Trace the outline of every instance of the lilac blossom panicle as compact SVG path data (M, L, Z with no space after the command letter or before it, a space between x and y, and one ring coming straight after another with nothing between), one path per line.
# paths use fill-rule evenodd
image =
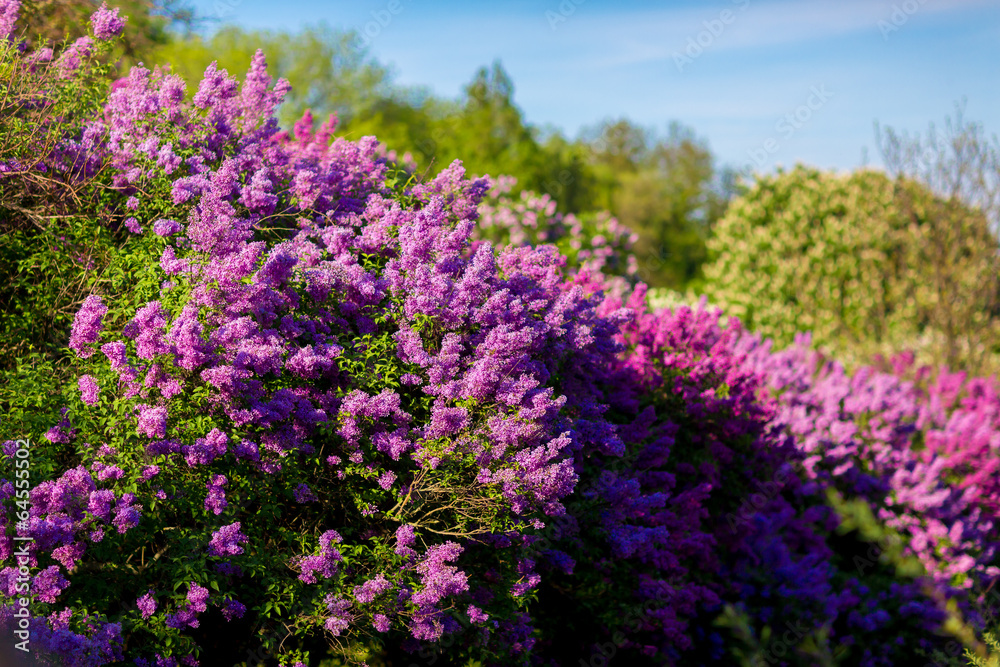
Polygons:
M85 359L90 357L95 351L89 346L97 342L102 326L102 319L108 310L100 296L90 295L84 301L80 309L75 316L70 337L69 347L74 350L79 357Z
M212 539L209 545L208 551L210 555L217 556L238 555L243 553L244 549L241 545L248 542L249 538L241 532L241 522L235 522L235 523L224 526L212 534Z
M102 3L99 9L90 18L94 36L99 40L109 40L122 34L127 19L124 17L118 17L118 8L112 9L108 9L106 3Z
M0 0L0 39L11 39L15 31L21 5L20 0Z
M154 592L151 590L137 600L137 605L144 619L147 619L154 614L158 606L154 596Z
M99 387L95 379L91 376L87 375L82 375L78 381L78 387L81 393L81 399L84 404L91 406L97 403L99 398Z

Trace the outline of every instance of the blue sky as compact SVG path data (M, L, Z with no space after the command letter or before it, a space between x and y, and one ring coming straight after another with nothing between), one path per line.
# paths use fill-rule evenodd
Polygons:
M966 118L983 123L988 133L1000 133L1000 0L712 0L704 1L576 0L500 1L358 0L347 1L283 0L194 0L199 12L250 28L295 29L322 21L368 34L370 54L393 68L399 84L425 85L438 96L456 97L478 68L499 59L515 83L515 100L531 124L553 126L570 135L605 118L624 116L663 133L671 120L681 121L706 140L721 162L765 171L800 161L824 168L849 169L860 165L867 147L869 164L880 164L874 142L873 122L917 132L953 113L955 102L966 97Z

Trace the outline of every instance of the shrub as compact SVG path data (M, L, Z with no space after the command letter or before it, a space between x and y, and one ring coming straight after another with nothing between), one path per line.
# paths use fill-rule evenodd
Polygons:
M718 225L710 246L714 259L706 268L706 295L730 315L740 318L749 329L773 338L778 346L791 344L797 331L812 331L815 343L852 366L869 362L876 353L891 354L908 348L918 352L923 362L985 374L993 371L999 336L997 242L981 212L966 207L956 200L942 200L914 181L892 180L875 171L859 171L843 176L802 167L760 178L745 196L736 199Z
M596 300L559 288L561 257L550 248L508 250L497 256L489 244L469 253L470 233L486 180L466 181L457 163L427 184L389 188L375 138L330 143L331 123L314 134L309 121L297 125L294 137L280 134L272 115L285 84L272 88L259 53L243 85L210 67L190 108L182 105L182 81L137 67L108 97L107 112L86 126L95 136L92 158L107 166L120 196L139 200L127 229L160 250L158 298L142 304L118 327L100 295L88 296L75 319L68 344L82 361L78 387L32 460L35 483L26 500L6 481L4 560L12 557L16 537L33 539L25 562L34 574L32 630L40 645L67 658L84 652L99 665L126 657L166 664L227 658L253 641L252 627L265 628L264 647L287 661L306 660L310 641L326 636L418 645L461 630L452 608L474 625L461 639L467 651L524 653L531 646L527 616L518 613L536 580L530 562L517 559L517 535L561 508L576 479L568 454L576 449L620 447L611 429L579 432L575 406L554 390L569 382L581 386L614 352L614 322L595 315ZM5 476L13 481L18 442L5 444ZM4 595L15 596L17 568L4 568Z

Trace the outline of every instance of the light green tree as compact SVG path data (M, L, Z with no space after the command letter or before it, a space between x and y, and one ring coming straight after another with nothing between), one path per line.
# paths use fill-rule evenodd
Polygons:
M812 331L815 342L849 363L864 363L877 354L889 355L910 348L924 361L977 372L993 370L1000 337L1000 282L997 270L998 243L983 213L956 200L939 197L915 181L868 170L838 175L801 166L759 178L747 194L733 202L708 246L714 260L706 267L705 291L710 300L781 346L790 343L797 331Z

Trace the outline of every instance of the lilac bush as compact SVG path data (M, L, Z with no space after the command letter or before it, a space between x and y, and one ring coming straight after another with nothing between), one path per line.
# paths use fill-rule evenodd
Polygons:
M878 519L905 538L906 553L918 559L928 574L939 583L966 589L986 584L1000 576L995 477L988 473L996 468L995 452L1000 438L995 417L998 406L994 382L976 378L965 384L964 375L942 373L924 389L891 373L866 366L849 375L837 362L823 360L818 352L810 351L808 338L802 336L793 347L775 354L753 337L748 340L753 364L766 376L769 391L778 397L779 408L771 427L793 433L803 454L805 475L841 492L866 501L877 508ZM906 357L896 364L897 374L907 369Z
M134 68L46 155L57 175L87 173L98 180L105 225L130 250L108 279L78 304L66 348L73 373L23 475L19 445L5 424L0 470L0 625L12 631L21 594L29 593L32 648L72 664L215 665L259 649L282 665L305 665L327 654L358 663L374 653L390 659L515 664L575 664L614 654L630 664L730 664L738 658L787 664L905 665L939 646L960 614L976 624L975 595L997 577L997 385L947 374L911 381L869 368L850 375L799 346L780 352L705 307L650 311L644 286L631 284L630 233L608 217L584 221L529 193L511 199L509 179L468 179L459 161L423 182L398 169L374 137L338 139L334 118L317 126L308 114L288 132L279 130L273 113L289 86L272 80L258 51L243 82L212 65L188 104L183 81L162 69ZM78 40L52 65L68 83L86 75L101 47L121 32L124 19L102 5L92 20L93 38ZM873 556L868 523L899 541ZM796 619L794 646L777 638L788 618ZM15 66L32 67L38 56L7 51ZM11 6L0 4L0 31ZM70 154L73 168L54 169Z
M563 511L562 501L577 483L571 453L584 447L610 451L621 446L611 429L582 428L558 387L608 363L618 348L611 338L623 314L600 318L597 299L561 287L560 256L550 248L494 250L488 243L471 252L471 233L487 180L467 181L458 162L427 183L393 191L385 186L388 167L373 138L331 141L332 122L314 132L308 117L290 135L279 132L273 114L287 84L272 85L259 52L243 84L211 67L189 106L183 104L183 83L168 74L137 67L110 92L105 113L88 126L94 153L107 165L135 223L126 227L160 245L161 291L119 327L105 326L106 308L98 296L89 297L75 319L71 346L85 368L78 400L51 438L79 465L32 488L28 521L7 525L4 558L10 557L13 537L31 538L26 564L40 570L33 624L72 633L98 655L120 657L125 643L137 664L210 661L235 647L206 629L230 621L207 610L245 608L255 626L294 628L265 642L289 661L305 659L303 639L314 634L352 638L384 634L412 648L462 630L449 609L472 609L465 644L522 652L531 647L523 606L538 575L515 555L518 535ZM93 572L110 592L95 600ZM53 642L48 648L68 659L67 644ZM315 502L290 492L306 485ZM395 536L410 527L404 549ZM95 31L110 20L98 12Z
M800 439L781 422L782 398L767 398L767 376L756 363L765 349L734 320L720 327L718 312L688 308L648 312L642 286L623 303L621 296L608 297L602 307L606 313L626 305L636 314L619 338L627 350L601 379L612 421L620 425L624 452L577 457L581 486L567 506L570 515L534 547L552 584L543 584L541 613L544 630L541 652L553 659L607 657L609 646L631 664L727 664L736 649L751 661L770 658L780 648L788 664L817 664L833 655L854 665L897 665L939 645L934 638L947 618L943 595L959 596L959 591L945 584L929 594L932 582L916 574L900 576L876 562L858 570L851 556L866 543L841 536L845 522L826 497L832 485L807 474L808 454ZM784 644L774 633L792 618L799 630L793 646Z

